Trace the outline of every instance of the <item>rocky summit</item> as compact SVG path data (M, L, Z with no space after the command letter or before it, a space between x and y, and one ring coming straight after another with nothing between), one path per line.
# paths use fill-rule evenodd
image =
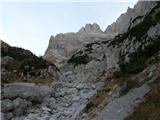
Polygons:
M4 120L145 120L160 120L160 93L160 12L160 1L140 1L132 8L128 8L127 12L122 14L114 23L108 26L104 32L100 28L98 24L87 24L75 33L61 33L55 36L51 35L48 47L43 57L37 57L28 50L16 47L13 47L2 41L1 42L1 74L2 78L1 107L1 119Z

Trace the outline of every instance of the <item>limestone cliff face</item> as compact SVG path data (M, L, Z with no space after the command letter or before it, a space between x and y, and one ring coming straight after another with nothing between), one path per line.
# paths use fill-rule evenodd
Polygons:
M88 24L84 27L81 28L79 32L75 33L58 34L55 38L51 37L48 49L46 51L44 58L49 61L58 63L62 63L61 67L60 67L63 72L71 71L76 74L76 78L80 80L84 80L89 81L87 80L95 79L95 77L100 76L102 73L114 68L121 68L119 67L132 59L134 55L141 51L147 51L152 44L156 44L159 38L160 32L160 23L159 14L160 10L158 2L138 2L133 9L128 9L126 13L120 16L114 24L117 24L118 26L116 31L110 31L109 27L105 33L102 32L97 24ZM116 36L117 30L119 34ZM131 20L132 18L132 22L128 22Z
M126 32L122 34L117 35L115 38L107 40L103 39L87 44L74 54L72 56L68 61L67 65L70 66L68 65L74 66L74 69L72 69L77 76L77 78L82 79L84 76L85 80L88 80L95 79L95 76L100 76L104 71L108 71L110 69L116 68L123 69L127 69L128 66L137 66L137 64L143 64L144 61L153 55L160 51L160 17L159 19L160 11L160 5L159 3L155 3L153 8L148 12L140 23L131 28ZM85 74L87 73L93 73L91 74ZM143 65L141 69L143 69ZM130 70L125 70L128 71Z
M79 31L79 33L103 33L98 24L94 23L93 25L91 24L86 24L84 28L83 26Z
M87 24L83 27L76 33L67 33L63 34L61 33L55 36L51 36L49 44L47 49L44 55L44 59L49 60L47 61L53 62L59 64L63 63L69 59L75 52L86 44L96 41L111 40L109 39L113 38L119 34L125 33L126 32L134 27L144 20L144 19L149 12L154 8L157 3L155 2L148 2L140 1L135 5L133 9L132 8L128 8L127 12L121 15L113 24L109 25L105 31L104 33L100 28L99 25L95 23L93 24Z
M128 8L126 13L122 14L121 15L113 24L109 25L105 31L106 34L110 34L108 33L113 34L113 33L116 34L121 34L126 32L133 27L142 21L143 21L143 20L146 15L156 4L157 3L149 1L147 2L143 1L139 1L134 7L135 8Z
M67 33L63 34L61 33L55 36L51 36L50 40L49 45L44 55L44 59L58 64L62 63L68 59L80 48L86 44L98 40L111 38L112 36L104 34L98 25L94 23L93 25L91 24L86 24L86 26L81 28L77 33Z

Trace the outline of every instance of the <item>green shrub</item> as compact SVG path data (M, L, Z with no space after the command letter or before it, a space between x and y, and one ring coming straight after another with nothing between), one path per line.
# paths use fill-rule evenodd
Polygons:
M26 58L33 56L33 55L29 50L21 49L23 48L13 47L9 47L7 48L2 48L1 50L1 54L2 58L4 56L9 56L13 58L18 61L20 61Z
M122 61L119 65L120 69L123 74L135 74L142 71L146 66L146 60L154 55L159 51L160 51L160 36L157 37L157 38L153 40L154 39L150 39L151 43L143 50L140 48L135 52L129 55L130 59L129 61L125 63L123 62Z
M73 55L69 61L68 59L68 63L74 63L74 66L81 64L87 64L90 60L89 56L86 54L77 56Z
M115 71L113 74L113 78L117 79L118 78L122 77L122 72L120 71Z
M95 107L95 104L93 102L89 102L86 106L85 109L86 114L87 113L91 111L91 109Z
M137 59L136 58L134 62L129 62L120 64L119 66L122 73L126 75L129 74L135 74L140 72L146 67L145 62L145 58L141 57L142 58Z

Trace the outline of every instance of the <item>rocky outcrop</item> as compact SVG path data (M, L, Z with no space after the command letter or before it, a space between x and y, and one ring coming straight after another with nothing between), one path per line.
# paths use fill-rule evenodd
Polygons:
M132 64L132 66L138 66L135 64L142 64L140 63L136 63L136 61L143 61L149 57L150 56L151 57L154 53L160 51L159 47L160 45L159 40L160 35L158 31L159 29L160 20L158 16L159 16L159 4L156 4L152 10L145 16L143 21L123 34L119 35L114 38L109 40L101 39L97 41L90 43L87 44L74 54L72 56L68 61L68 63L63 65L65 66L63 68L70 65L73 67L72 69L78 78L82 80L84 76L84 80L91 79L89 80L95 79L94 75L96 76L100 76L100 74L113 68L118 68L122 69L122 66L125 65ZM143 60L139 60L134 56L138 56L140 57L138 58ZM152 18L154 14L154 19L152 19ZM91 73L91 75L89 74L85 74L87 73ZM155 46L155 48L151 47ZM154 49L153 51L150 49Z
M68 60L76 51L86 44L91 43L91 42L99 40L112 38L112 35L107 35L103 33L98 25L94 23L93 25L89 24L88 24L84 27L83 27L78 31L80 32L74 33L67 33L63 34L61 33L55 36L51 36L49 43L49 45L43 57L45 59L48 61L53 62L59 64L61 64Z
M144 18L149 11L154 7L156 3L151 1L148 2L144 1L140 1L133 7L135 8L128 8L126 13L123 13L113 24L109 25L105 31L106 34L121 34L126 32L133 27L143 21Z
M55 36L56 37L51 36L50 40L49 45L45 53L43 58L51 62L54 62L58 64L64 63L67 60L79 49L86 44L99 40L103 41L104 39L107 40L112 38L119 34L125 33L126 32L134 27L144 20L144 19L146 16L157 3L155 2L150 2L140 1L133 7L135 8L128 8L127 12L123 14L111 25L109 25L105 31L106 32L102 32L102 31L98 25L96 23L92 24L86 24L84 28L83 26L77 33L68 33L62 34L62 33Z
M44 100L46 96L47 98L51 93L51 88L50 88L47 86L35 86L34 84L28 83L11 83L13 84L6 85L2 91L3 95L2 93L3 98L8 99L21 98L26 99L30 101L39 102L43 101L43 98Z
M83 33L81 34L88 33L103 33L101 29L100 30L100 26L98 24L94 23L93 25L91 24L86 24L84 28L83 26L79 31L78 33Z

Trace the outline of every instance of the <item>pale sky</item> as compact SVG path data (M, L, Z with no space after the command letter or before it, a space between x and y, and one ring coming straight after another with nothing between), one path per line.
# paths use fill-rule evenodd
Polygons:
M37 55L43 55L48 45L49 39L51 35L55 35L59 33L72 32L76 32L83 26L88 23L98 23L103 31L107 26L114 22L120 14L126 12L128 6L132 8L136 4L137 0L1 0L0 5L0 10L1 15L0 20L0 38L11 45L21 47L30 50Z

